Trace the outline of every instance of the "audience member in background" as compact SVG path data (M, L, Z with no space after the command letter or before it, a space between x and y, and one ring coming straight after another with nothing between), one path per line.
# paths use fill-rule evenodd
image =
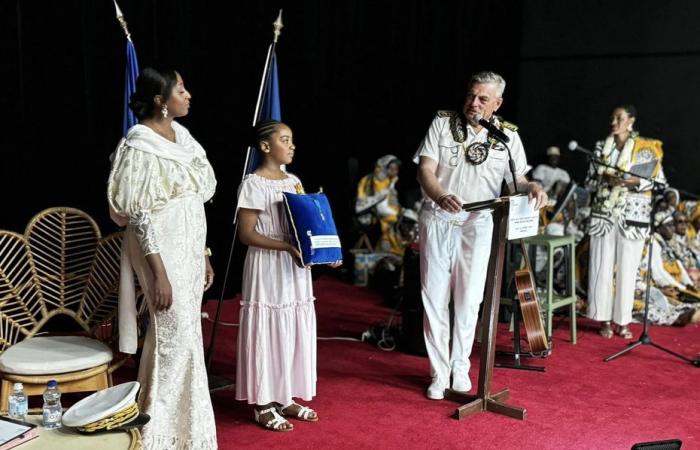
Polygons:
M697 254L700 254L700 209L697 201L683 201L679 203L678 211L683 212L689 220L689 224L687 232L690 246Z
M672 213L676 211L679 205L679 193L677 189L669 188L664 191L663 196L657 197L656 210L658 212L668 212Z
M541 184L550 198L555 199L563 192L570 181L570 177L567 171L559 167L560 160L561 156L559 147L553 146L546 149L547 163L538 165L531 174L531 178Z
M400 216L401 208L395 186L398 178L401 161L393 155L385 155L377 160L373 172L363 177L358 184L355 211L361 224L367 226L377 222L380 226L381 234L375 246L375 251L391 253L402 257L405 248L396 226Z
M668 207L672 212L676 210L679 204L680 200L680 195L678 190L673 188L668 188L664 193L664 199L667 203Z
M697 284L700 280L700 270L697 268L700 263L699 254L693 248L690 243L691 241L688 237L688 232L691 228L688 223L687 216L679 211L675 211L673 215L675 233L671 242L672 247L686 269L691 279Z
M652 256L652 274L654 278L663 277L661 286L667 286L672 287L675 291L674 298L688 302L694 302L700 300L700 283L695 283L689 275L681 259L674 249L672 243L675 234L673 217L669 214L663 213L664 215L656 219L659 224L653 242L654 248Z
M596 192L590 220L590 262L588 268L588 317L601 322L602 326L599 332L603 337L610 338L613 334L611 320L618 325L618 334L625 339L632 339L632 334L628 327L632 314L636 278L645 240L649 233L649 223L652 205L652 182L636 176L625 176L612 168L600 165L593 169L594 177L588 180L589 184ZM661 141L640 137L633 127L636 120L636 109L629 104L613 108L610 126L610 135L595 146L604 164L628 172L634 165L654 163L649 175L662 183L665 179L661 165L663 154Z
M685 303L679 300L680 293L688 287L678 282L665 268L663 259L669 257L668 253L664 256L663 247L666 245L661 233L669 234L670 230L669 226L673 220L667 210L655 214L655 225L659 231L655 235L652 241L653 246L651 284L649 288L649 299L648 320L650 324L683 326L689 323L696 323L700 321L700 303ZM646 286L648 263L648 247L646 245L638 273L635 295L633 317L638 321L643 321L646 296Z

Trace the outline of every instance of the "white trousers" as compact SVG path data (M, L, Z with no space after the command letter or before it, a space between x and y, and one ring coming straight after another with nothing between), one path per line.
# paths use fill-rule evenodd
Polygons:
M440 217L429 211L423 211L420 220L420 253L421 291L424 308L424 336L431 367L431 376L448 386L450 374L460 373L467 377L470 366L469 357L473 343L479 307L482 301L490 253L493 224L491 214L470 213L464 221L451 220L447 217ZM449 304L451 296L454 303L454 324L452 332L452 350L450 355L449 341L450 335L450 317Z
M603 236L590 236L590 256L588 274L589 279L588 292L588 306L587 317L597 321L612 321L620 325L626 325L632 321L632 315L636 278L644 245L644 240L631 240L624 237L616 225L611 232Z

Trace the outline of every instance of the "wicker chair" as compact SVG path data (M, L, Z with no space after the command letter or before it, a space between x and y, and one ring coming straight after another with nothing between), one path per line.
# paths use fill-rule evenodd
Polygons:
M103 238L94 220L84 212L73 208L57 207L42 211L31 220L23 235L0 229L0 411L8 411L8 398L14 382L22 382L28 395L42 394L48 380L56 379L62 392L96 391L112 385L111 373L123 360L115 363L110 345L114 335L112 331L117 305L120 265L121 233L115 233ZM46 322L60 314L73 318L84 332L80 335L56 336L37 336Z

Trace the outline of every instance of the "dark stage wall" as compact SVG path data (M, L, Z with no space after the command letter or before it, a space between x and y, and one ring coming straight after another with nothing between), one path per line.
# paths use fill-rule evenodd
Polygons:
M289 169L299 175L310 192L322 186L331 199L344 242L350 244L350 207L357 179L371 169L375 158L390 152L405 160L399 186L403 191L416 190L415 169L409 161L436 111L461 105L469 73L488 68L502 73L508 82L502 114L519 125L532 163L537 161L548 144L564 145L572 137L587 145L606 134L609 107L620 99L639 105L641 132L665 140L671 181L688 190L700 190L695 172L698 160L691 142L694 118L691 105L700 103L697 87L690 81L697 78L700 7L691 2L626 1L622 2L466 1L296 1L216 2L200 0L120 0L137 50L141 68L154 63L179 69L193 98L190 116L181 121L206 148L220 182L214 202L207 206L210 242L221 282L233 228L231 224L236 188L240 180L248 127L251 122L265 56L277 10L283 6L285 24L278 48L283 119L294 128L298 154ZM1 102L2 115L0 187L4 202L0 228L21 230L32 215L45 207L61 205L80 207L95 217L106 233L114 230L107 217L105 183L109 168L108 157L120 139L124 64L124 38L110 0L35 1L5 0L0 1ZM580 169L584 160L574 159Z
M460 104L469 72L491 67L513 80L517 72L520 10L503 2L490 3L463 1L435 4L421 1L363 2L231 2L119 0L137 49L140 67L156 62L180 70L193 97L190 116L182 121L206 149L220 182L213 204L207 206L210 242L221 282L230 243L236 189L241 176L248 127L251 123L264 60L278 8L284 7L284 27L278 48L283 119L294 128L298 154L289 169L301 176L309 192L322 186L332 200L342 236L348 244L351 195L358 177L371 170L374 158L392 152L407 161L418 145L436 110ZM18 230L41 208L59 205L78 206L94 216L105 231L111 231L104 191L109 168L108 157L120 139L124 64L124 37L115 18L111 0L56 1L4 1L0 3L4 88L2 190L6 197L0 227ZM415 189L415 169L406 163L401 187ZM490 23L504 23L504 32L494 32ZM28 193L31 184L39 193ZM354 164L359 173L349 173Z

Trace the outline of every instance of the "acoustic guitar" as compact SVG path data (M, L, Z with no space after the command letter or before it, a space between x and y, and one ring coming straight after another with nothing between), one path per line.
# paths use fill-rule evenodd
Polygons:
M521 244L523 255L525 262L525 268L515 271L515 283L521 311L522 318L526 331L527 338L531 352L536 353L544 352L549 350L549 345L545 331L539 306L534 279L532 275L529 258L523 241L521 239Z

